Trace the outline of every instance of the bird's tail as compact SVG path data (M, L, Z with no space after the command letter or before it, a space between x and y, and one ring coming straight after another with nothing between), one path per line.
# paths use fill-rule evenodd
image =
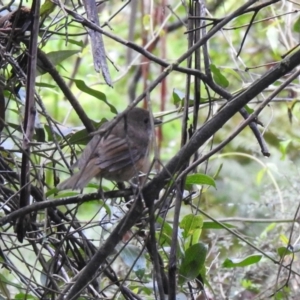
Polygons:
M60 190L73 189L71 190L77 189L81 189L85 187L94 177L100 174L100 169L96 166L95 165L91 167L89 163L85 168L76 173L69 178L58 185L57 188Z

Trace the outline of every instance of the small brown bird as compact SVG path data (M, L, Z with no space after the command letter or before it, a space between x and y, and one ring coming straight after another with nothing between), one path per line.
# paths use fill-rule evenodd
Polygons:
M109 180L120 182L127 181L136 176L140 171L147 172L148 162L149 147L151 143L152 135L152 131L149 112L147 110L135 107L128 112L111 130L105 138L105 130L110 125L112 121L106 122L100 127L102 134L96 134L87 145L79 159L71 168L77 167L81 170L69 178L58 185L58 189L62 190L67 189L81 189L87 185L93 177L101 178L105 178ZM161 124L160 120L154 118L154 124Z

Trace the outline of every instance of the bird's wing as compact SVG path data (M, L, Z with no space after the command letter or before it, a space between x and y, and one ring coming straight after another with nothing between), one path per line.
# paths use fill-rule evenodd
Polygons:
M110 134L106 139L102 138L99 143L99 145L95 154L96 157L95 162L99 168L110 172L117 171L129 165L133 165L142 158L145 154L139 147L139 145L133 145L128 138L121 138L114 135Z

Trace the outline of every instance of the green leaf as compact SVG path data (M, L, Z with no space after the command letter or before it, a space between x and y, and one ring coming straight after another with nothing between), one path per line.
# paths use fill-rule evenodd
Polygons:
M185 96L183 92L177 89L173 89L173 103L175 106L180 105L182 100L183 100Z
M52 199L60 198L64 197L64 198L77 196L81 193L74 191L60 191L60 190L56 188L51 188L53 189L48 190L46 194L46 197L49 197L55 194L59 193L59 195L57 195L51 198L54 198Z
M227 258L223 263L222 265L225 269L226 268L245 267L259 262L261 260L262 256L261 254L253 254L255 255L251 255L244 258L240 258L232 259Z
M195 279L200 273L204 264L206 258L207 252L207 247L202 243L197 243L188 248L185 253L184 258L179 268L179 284L183 284L188 281Z
M285 299L283 300L290 299L288 296L290 293L290 289L289 287L285 285L283 288L276 292L276 294L274 296L274 300L280 300Z
M219 85L224 88L227 88L229 86L229 82L226 77L222 74L219 68L218 68L213 64L211 64L210 67L211 71L213 75L214 81Z
M180 228L184 230L183 235L184 238L194 235L195 231L199 230L200 229L201 231L203 224L203 219L201 216L192 214L190 214L185 216L184 216L181 222L180 223Z
M28 294L29 293L23 294L25 293L18 293L20 294L16 294L14 297L14 300L19 300L17 299L24 300L24 299L31 300L35 300L39 299L33 296Z
M278 249L277 247L277 252L280 257L281 258L282 258L287 255L293 254L294 252L293 250L286 247L279 247Z
M263 179L265 174L266 174L267 170L267 168L263 168L257 173L256 177L256 181L257 185L260 185Z
M53 141L53 136L52 131L53 130L54 135L55 133L56 140L60 141L62 138L61 134L64 136L66 136L72 133L75 130L72 128L67 127L59 125L58 124L59 130L56 126L52 126L52 130L50 128L48 124L46 124L45 123L44 128L48 136L47 141Z
M162 227L158 235L158 239L159 243L162 247L169 246L171 245L173 229L171 225L162 218L160 217L159 216L156 220L157 224L161 225ZM180 239L178 239L177 248L177 253L178 257L182 257L184 252L184 251L180 242Z
M49 16L54 10L56 6L57 5L53 4L50 0L45 0L44 4L41 6L40 11L40 16L41 18Z
M79 53L82 50L60 50L56 51L53 51L46 54L48 58L55 66L59 64L66 59L74 55ZM43 75L43 74L47 73L47 70L45 70L41 67L43 66L38 65L38 74L37 76Z
M197 173L199 174L191 174L187 176L185 184L188 185L197 184L202 185L204 184L215 187L216 189L216 184L214 179L212 177L205 174Z
M234 76L236 80L241 81L241 77L240 74L233 69L231 68L224 68L223 70L227 73L231 75L233 75L233 78Z
M181 105L183 106L185 98L185 93L182 91L177 89L173 89L173 103L175 106L179 106ZM189 100L189 106L193 106L194 105L194 101L191 97Z
M34 84L38 87L47 88L53 89L57 87L57 86L47 83L41 82L37 82Z
M69 79L75 82L76 85L78 89L104 102L110 107L111 112L117 114L117 110L116 109L113 105L108 102L105 94L97 90L91 88L87 86L85 82L83 80L68 78Z
M60 50L56 51L52 51L48 53L47 54L48 59L52 60L51 61L55 66L74 55L75 55L81 52L81 50Z
M68 142L72 145L74 144L79 145L87 145L88 143L91 139L92 138L89 134L86 129L83 129L76 132L69 138Z
M156 221L158 221L156 222L162 226L162 228L159 235L159 241L161 246L163 246L166 242L169 246L171 245L172 235L173 229L169 223L165 221L160 217L158 217Z
M276 228L277 224L275 223L271 223L267 225L265 229L264 229L260 235L260 239L263 239L267 237L269 232L273 231Z
M150 25L152 18L150 14L145 14L142 19L142 24L143 22L144 28L145 30L149 30L150 29Z
M293 27L293 31L298 32L296 33L300 33L300 17L298 17L298 18L294 24Z
M244 107L246 111L250 114L252 114L254 111L255 110L251 108L247 105L244 106Z
M284 243L282 244L288 245L289 241L289 238L284 234L280 234L279 236L280 240Z
M224 226L231 228L235 228L237 227L233 225L228 223L223 223L221 224L225 225L223 226L213 221L204 221L203 224L202 229L224 229Z
M84 42L81 40L79 41L71 39L68 39L67 42L74 45L81 47L81 48L84 47Z
M280 159L283 160L285 159L287 153L287 149L290 144L293 141L290 139L288 140L279 142L279 146L280 146L279 148L282 155Z
M73 144L80 145L86 145L92 138L92 136L90 136L86 129L83 129L76 132L71 136L69 140L68 140L71 145ZM108 121L104 117L100 122L96 123L97 122L93 122L94 127L97 129L101 127L101 125Z
M281 247L277 248L277 252L281 258L286 255L294 254L300 252L300 244L295 244L295 245L288 247Z

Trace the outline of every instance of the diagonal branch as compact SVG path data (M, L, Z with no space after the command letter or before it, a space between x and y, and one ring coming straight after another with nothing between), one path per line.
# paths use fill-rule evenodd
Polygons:
M177 153L160 173L142 189L144 200L149 208L158 197L159 193L169 181L181 168L199 148L227 122L235 114L249 102L267 87L286 74L291 71L300 64L300 50L276 65L260 78L250 85L248 89L234 98L217 114L200 128L195 133L188 143ZM138 199L136 208L132 207L128 214L123 218L110 235L106 241L93 257L77 278L73 286L67 295L63 294L57 300L67 299L70 300L79 295L81 291L89 282L93 275L105 260L107 256L111 253L124 234L141 218L141 209L140 200ZM64 292L66 293L69 289L69 285Z
M39 59L42 63L43 68L51 75L53 79L57 84L76 112L79 117L86 128L88 132L93 132L95 129L92 122L88 117L80 104L66 83L47 56L42 50L38 49L38 57Z
M143 99L149 91L150 91L174 70L187 74L192 75L206 83L212 90L223 97L228 100L232 98L232 95L214 82L213 79L208 77L198 70L189 68L180 67L180 64L202 46L225 25L241 13L245 8L250 6L256 1L249 1L249 2L237 10L227 17L223 19L215 26L202 38L192 46L182 56L177 59L177 62L170 64L154 55L142 47L132 42L127 41L109 32L103 30L103 29L74 11L64 8L76 21L89 28L99 32L107 36L121 44L132 49L133 49L147 58L151 61L155 62L164 67L167 69L153 82L153 88L144 92L137 98L136 103ZM255 122L251 122L249 126L257 139L261 148L261 152L266 156L270 155L265 142L259 131ZM245 109L241 107L240 113L244 119L247 119L249 115ZM51 0L55 3L55 0Z

